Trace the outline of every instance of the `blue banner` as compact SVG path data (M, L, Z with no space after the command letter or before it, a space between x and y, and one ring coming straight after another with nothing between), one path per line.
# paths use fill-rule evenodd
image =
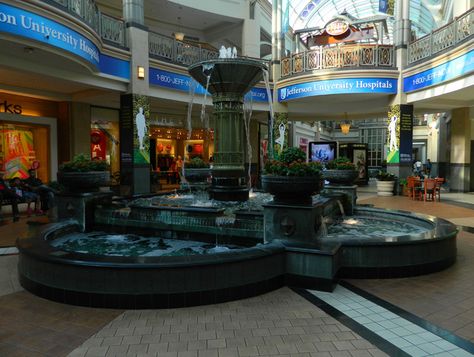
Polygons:
M403 88L404 92L408 92L418 90L433 85L439 84L446 81L451 80L457 77L462 76L474 71L474 50L472 50L467 53L454 59L430 69L424 71L407 77L403 81Z
M111 75L120 77L126 79L130 79L130 65L129 61L120 59L106 55L100 53L100 59L99 66L100 72Z
M151 85L155 85L172 89L182 91L188 92L192 82L190 81L194 81L190 76L162 70L149 67L149 82ZM246 96L247 99L250 94L254 102L268 102L268 97L265 88L252 88ZM203 95L205 92L205 88L198 83L194 83L197 85L195 93Z
M62 25L56 22L22 9L4 4L0 3L0 32L7 33L24 37L59 48L79 56L99 68L100 55L99 50L95 44L88 39L77 32Z
M292 85L278 89L278 101L282 102L304 97L337 94L371 93L378 93L395 94L397 91L397 79L389 78L349 78L347 79L340 79L319 81L315 81L299 84Z
M1 3L0 4L0 32L2 32L20 36L46 44L59 48L79 56L95 66L100 72L111 75L127 79L130 79L130 66L129 61L116 58L107 55L101 54L97 46L91 41L77 32L63 25L56 22L22 9Z
M379 0L379 12L386 13L387 13L388 7L388 0Z

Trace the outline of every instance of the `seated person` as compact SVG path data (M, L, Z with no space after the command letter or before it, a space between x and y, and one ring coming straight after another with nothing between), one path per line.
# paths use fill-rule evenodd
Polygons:
M23 180L24 187L28 190L38 194L40 196L41 204L41 209L43 212L47 212L49 208L53 205L54 199L54 193L53 189L44 184L40 179L36 177L36 172L33 168L28 171L29 177Z
M28 190L24 185L20 178L17 177L10 180L10 187L15 190L17 197L22 198L27 204L27 211L28 217L31 216L32 211L31 207L31 203L34 202L35 204L35 214L42 214L42 211L39 209L40 205L40 196L37 194Z
M0 213L1 211L1 200L5 199L9 199L11 201L13 217L14 222L19 220L18 200L15 191L10 188L7 183L4 179L4 171L0 171Z

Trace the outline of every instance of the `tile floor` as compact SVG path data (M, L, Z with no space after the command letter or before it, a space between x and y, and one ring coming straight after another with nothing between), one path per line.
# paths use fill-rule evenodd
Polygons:
M26 216L18 222L0 225L0 246L8 247L0 250L0 357L26 356L152 356L169 357L296 356L300 357L377 356L472 356L474 341L474 280L471 273L474 269L474 234L464 231L458 235L458 260L454 266L444 271L419 277L383 280L349 279L352 289L339 285L333 294L310 291L303 291L315 299L316 303L299 292L286 287L257 297L221 304L179 309L125 311L121 310L87 308L60 304L39 298L21 289L16 277L17 256L15 250L9 248L16 238L24 235L28 228ZM358 202L387 208L409 210L443 217L457 224L474 227L474 194L463 198L462 207L448 200L449 194L442 196L443 202L416 202L404 197L383 198L374 196L373 191L360 189Z

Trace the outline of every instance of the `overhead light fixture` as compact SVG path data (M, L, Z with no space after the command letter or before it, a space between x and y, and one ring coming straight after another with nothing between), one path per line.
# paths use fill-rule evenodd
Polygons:
M184 33L180 32L178 32L174 33L174 35L175 39L179 41L183 41L184 39L184 35L185 37Z
M145 77L145 70L143 66L138 66L137 69L137 75L138 79L144 79Z
M178 25L178 29L179 31L174 33L174 35L175 39L179 41L183 41L184 39L185 34L181 31L182 26L181 25L181 16L178 16L177 19ZM179 6L179 10L183 9L181 7L181 6Z
M349 134L351 125L350 121L347 120L347 113L345 113L345 119L344 121L340 123L341 132L345 135Z

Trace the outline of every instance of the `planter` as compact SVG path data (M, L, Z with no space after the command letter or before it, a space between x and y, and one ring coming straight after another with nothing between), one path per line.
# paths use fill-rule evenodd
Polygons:
M186 168L185 166L184 173L184 177L187 182L192 183L207 183L209 178L211 174L211 172L210 168Z
M344 170L331 169L323 171L323 179L329 181L330 184L335 185L352 185L357 178L359 174L357 170Z
M110 171L89 171L87 172L58 172L57 175L58 183L62 185L69 192L95 192L99 191L99 187L108 186L110 182Z
M312 195L320 192L322 184L321 177L319 176L305 176L301 177L297 176L285 176L263 175L262 178L262 184L263 190L273 195L274 197L274 203L289 204L312 204Z
M394 187L395 181L378 181L380 180L376 181L377 187L377 195L380 196L393 196Z

